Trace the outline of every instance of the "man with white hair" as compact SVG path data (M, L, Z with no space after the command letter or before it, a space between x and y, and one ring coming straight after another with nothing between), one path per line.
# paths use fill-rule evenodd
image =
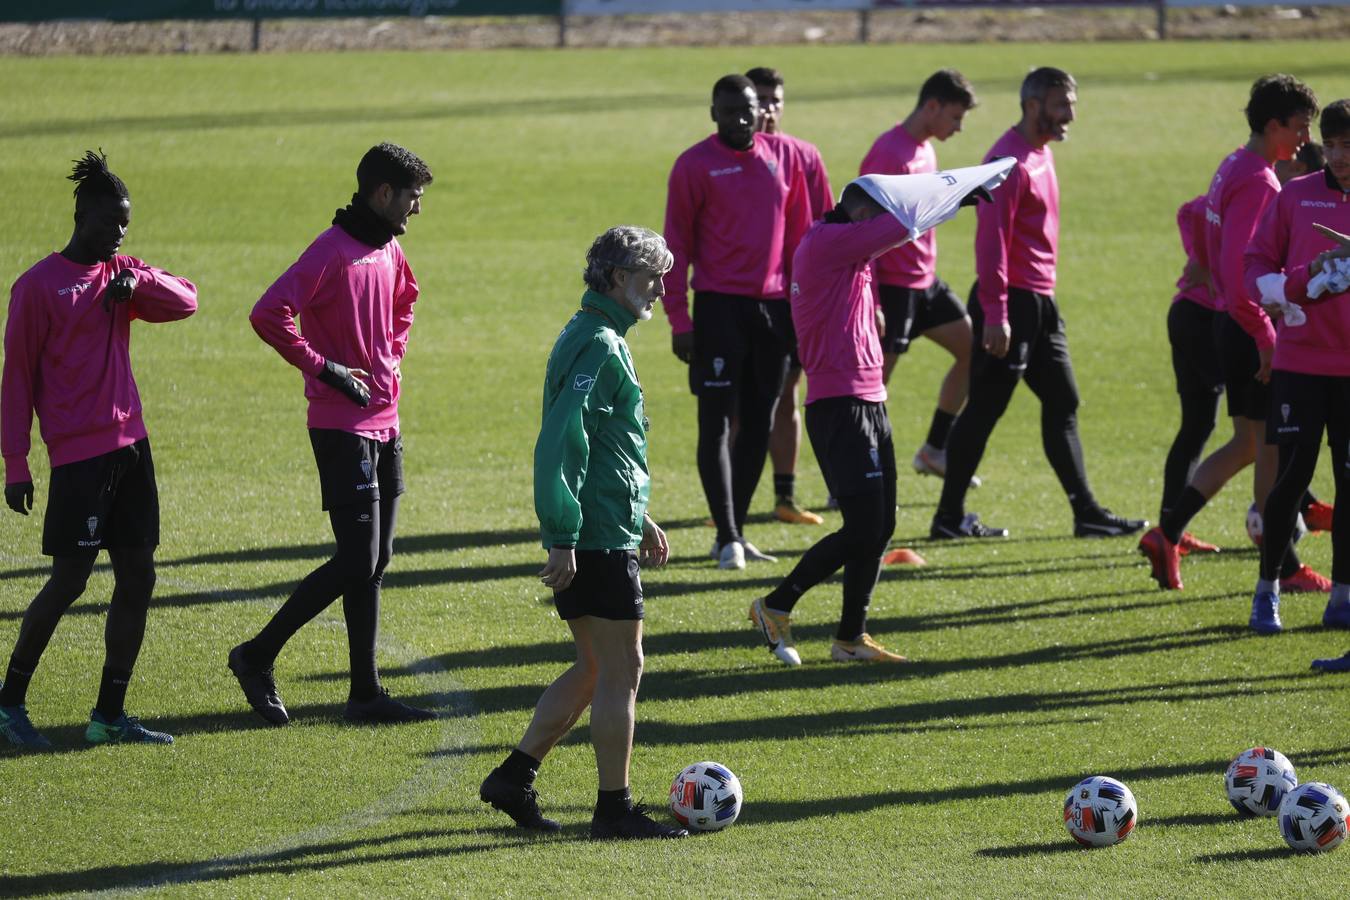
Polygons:
M630 800L629 775L636 698L643 662L641 641L644 610L639 565L663 566L670 555L666 536L646 512L650 489L646 452L646 427L642 392L624 335L638 320L649 319L673 260L662 236L639 226L616 226L597 238L588 252L582 303L557 339L547 363L541 431L535 449L535 504L548 561L539 574L544 585L553 589L558 615L570 626L578 659L544 691L521 742L481 785L480 799L510 816L522 828L555 833L561 825L541 814L533 784L542 760L589 706L600 788L589 834L596 839L670 838L687 836L687 831L656 822Z

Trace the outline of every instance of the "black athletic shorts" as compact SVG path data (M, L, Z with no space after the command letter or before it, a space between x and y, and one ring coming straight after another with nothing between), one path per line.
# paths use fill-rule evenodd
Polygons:
M341 430L311 428L309 432L320 479L322 507L325 511L344 506L377 502L384 496L400 496L405 490L403 471L403 448L400 434L385 443Z
M690 389L696 396L708 391L742 392L748 379L754 382L756 396L777 398L781 390L796 343L789 304L785 301L758 299L735 295L698 291L694 297L694 356L689 368Z
M1171 304L1167 320L1168 333L1178 394L1219 394L1225 389L1217 345L1214 319L1219 316L1227 317L1225 313L1215 311L1183 298Z
M640 620L644 618L644 604L637 552L632 550L576 550L575 555L577 569L574 579L567 589L554 594L554 601L560 618L567 620L588 616L611 620Z
M1274 370L1270 386L1272 401L1270 414L1266 424L1266 443L1276 444L1320 441L1324 429L1330 446L1346 446L1350 441L1350 376L1325 376Z
M885 336L881 339L884 353L904 354L913 340L932 329L966 317L967 308L944 280L936 279L926 289L912 289L882 284L878 286L878 295L885 320Z
M1076 394L1077 389L1067 342L1066 326L1054 297L1015 287L1008 288L1007 312L1011 335L1007 353L1001 359L990 354L983 349L984 313L978 299L978 281L971 287L972 344L971 379L987 384L1014 384L1025 378L1038 394L1055 386L1066 386Z
M1215 334L1221 369L1227 395L1227 410L1230 417L1242 417L1256 421L1267 420L1271 399L1269 385L1257 381L1255 377L1261 366L1256 342L1225 312L1215 316Z
M154 548L159 544L159 504L153 461L148 439L144 438L133 444L93 458L53 467L43 529L42 553L55 557L93 556L101 549Z
M836 397L816 400L805 407L806 429L824 479L836 497L848 497L883 490L888 479L893 483L897 476L891 429L885 403L864 401L853 397Z

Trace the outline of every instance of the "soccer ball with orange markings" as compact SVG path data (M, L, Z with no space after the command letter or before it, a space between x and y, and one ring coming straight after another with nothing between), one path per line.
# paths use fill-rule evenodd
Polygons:
M1283 754L1270 748L1257 747L1245 751L1232 760L1225 773L1225 787L1228 799L1237 811L1244 815L1275 816L1286 793L1298 785L1294 766Z
M742 806L743 794L740 782L728 768L716 762L705 761L690 765L676 776L670 790L670 807L673 817L688 829L699 831L714 831L723 829L736 821Z
M1350 827L1350 805L1336 788L1326 783L1307 782L1287 792L1279 810L1279 819L1282 835L1291 848L1301 851L1319 852L1333 850L1345 840Z
M1118 780L1104 776L1093 776L1081 781L1070 790L1064 802L1064 822L1069 833L1080 845L1092 847L1112 846L1126 839L1137 823L1138 813L1135 798L1127 786Z

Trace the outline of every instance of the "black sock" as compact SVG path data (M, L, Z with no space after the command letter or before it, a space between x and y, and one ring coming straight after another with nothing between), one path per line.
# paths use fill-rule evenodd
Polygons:
M1314 494L1310 490L1306 490L1299 504L1299 513L1303 515L1307 514L1310 507L1318 501Z
M776 473L773 476L774 491L777 498L791 500L795 497L795 473L782 474Z
M1291 544L1288 549L1285 556L1279 572L1279 578L1284 579L1289 578L1298 572L1302 565L1301 561Z
M21 660L16 657L11 657L3 685L0 689L0 706L23 706L26 702L26 692L37 665L36 661Z
M601 819L612 820L620 818L632 809L632 804L630 788L626 787L621 789L608 791L598 789L595 815Z
M949 432L956 416L945 412L940 409L935 409L926 441L929 446L938 449L945 449Z
M1175 505L1160 524L1164 534L1170 542L1174 544L1178 543L1185 528L1194 517L1209 501L1197 490L1193 487L1188 485L1182 492Z
M125 698L132 671L105 666L102 671L101 683L95 709L106 721L111 722L123 715Z
M513 749L506 759L498 768L500 774L513 783L525 788L531 788L540 766L541 761L517 749Z

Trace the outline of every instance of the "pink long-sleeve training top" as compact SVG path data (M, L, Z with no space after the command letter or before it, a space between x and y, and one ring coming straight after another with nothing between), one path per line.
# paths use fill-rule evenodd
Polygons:
M1177 222L1182 248L1188 263L1200 266L1208 270L1205 239L1205 195L1200 195L1181 205L1177 213ZM1217 309L1207 281L1188 285L1184 274L1177 281L1177 292L1172 302L1185 300L1211 310Z
M1014 157L1017 161L1006 181L993 195L993 203L978 204L975 252L978 287L977 295L987 324L1007 324L1008 289L1012 287L1048 295L1054 293L1059 229L1059 191L1053 156L1049 146L1036 149L1014 128L1009 129L993 146L983 160L986 164L1002 157Z
M901 123L877 138L860 165L859 175L878 174L900 175L932 173L938 171L935 151L930 141L917 142ZM935 281L937 248L936 229L931 229L912 241L883 254L872 264L877 283L920 291L927 288Z
M1312 227L1315 222L1343 233L1350 233L1350 193L1344 192L1331 174L1323 170L1289 181L1266 211L1244 254L1246 287L1250 296L1261 296L1255 280L1269 273L1283 273L1286 277L1284 289L1286 299L1301 304L1308 320L1297 327L1282 321L1277 330L1272 368L1293 372L1331 376L1350 376L1350 292L1308 300L1309 264L1320 253L1337 245Z
M818 148L806 140L781 132L779 136L789 142L797 151L800 157L810 211L810 220L814 221L819 219L832 209L835 203L825 164Z
M883 378L883 355L876 326L871 264L874 258L909 238L909 228L892 215L883 214L859 223L816 222L799 244L794 258L790 308L798 340L798 354L807 377L807 404L822 399L845 396L873 402L885 401L887 394Z
M418 286L396 238L377 249L357 240L335 225L319 235L294 264L264 293L249 316L256 333L304 374L309 428L335 429L386 440L398 431L399 380L394 372L405 354ZM317 379L328 360L369 373L370 404L362 408L338 391Z
M131 445L147 435L138 390L132 373L129 353L130 321L165 322L187 318L197 309L197 288L191 283L125 254L91 265L75 263L55 251L29 269L13 284L4 339L5 358L0 384L0 454L4 457L7 484L32 481L27 459L30 448L32 419L35 412L52 467L85 460ZM131 271L136 283L130 300L104 309L104 292L109 282L121 271Z
M798 241L811 222L810 205L799 151L781 135L755 134L752 146L743 152L731 149L714 134L680 154L669 177L664 236L675 261L664 279L663 307L675 334L693 330L688 310L689 266L694 266L693 289L771 300L786 300L786 268Z
M1219 166L1211 182L1206 201L1206 247L1216 308L1225 310L1256 343L1259 349L1274 347L1275 333L1272 323L1255 298L1248 294L1244 274L1244 253L1267 206L1280 193L1280 186L1272 166L1261 156L1242 146L1230 154Z

